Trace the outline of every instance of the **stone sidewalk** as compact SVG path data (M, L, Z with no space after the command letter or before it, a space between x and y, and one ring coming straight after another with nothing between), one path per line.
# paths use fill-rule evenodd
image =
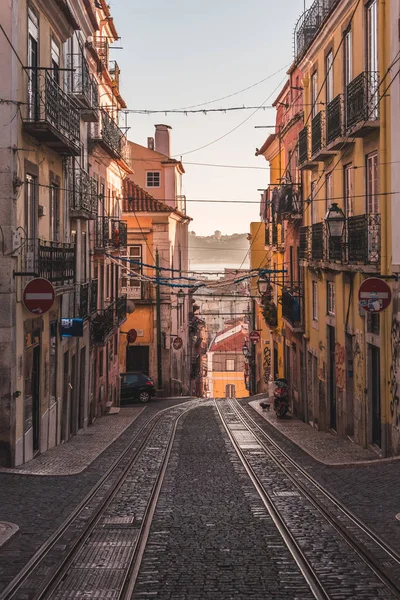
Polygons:
M119 412L114 414L109 414L97 420L86 429L81 431L67 442L51 449L27 463L14 469L0 468L1 473L15 473L21 475L44 475L51 476L76 475L83 471L131 425L146 408L142 406L136 407L122 407Z
M319 431L300 420L290 415L282 419L277 418L272 406L270 410L262 409L260 405L261 398L248 402L251 407L282 434L317 461L325 465L334 466L369 465L375 463L379 463L396 460L400 459L400 457L392 457L385 459L380 458L376 453L371 450L366 449L352 442L349 438L345 438L326 432Z

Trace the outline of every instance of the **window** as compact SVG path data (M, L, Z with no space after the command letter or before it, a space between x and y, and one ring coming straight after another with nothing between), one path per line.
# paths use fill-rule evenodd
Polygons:
M60 50L58 44L52 37L51 42L51 54L52 72L52 76L58 85L60 85Z
M317 73L316 71L312 74L311 81L311 117L314 118L318 113L318 105L317 101L318 95L318 82Z
M345 87L353 80L352 74L352 32L350 28L344 35L344 83Z
M318 204L316 196L316 190L317 182L312 180L311 185L311 193L310 197L311 203L311 216L312 224L314 224L318 222Z
M334 316L335 314L335 286L334 282L328 281L327 284L327 313L330 315Z
M331 50L326 57L326 102L328 103L332 101L334 96L333 73L333 53Z
M142 295L142 283L138 276L142 273L142 267L140 263L142 262L142 248L141 244L136 246L130 246L126 249L121 249L120 256L128 260L122 260L124 266L122 267L121 274L121 288L122 293L126 293L128 298L132 298L141 299Z
M50 203L50 233L52 241L59 241L60 225L60 215L59 188L56 184L52 184L49 189L49 193L50 197L49 199Z
M25 226L27 237L31 239L36 239L38 236L38 211L37 188L37 183L36 178L28 174L26 176L25 214Z
M352 165L353 164L349 164L344 166L344 198L345 214L347 218L353 215L353 198L354 176L354 171Z
M313 321L318 321L318 282L314 281L312 281L312 317Z
M103 216L106 214L105 207L105 187L104 183L100 183L100 188L99 201L98 212L99 216Z
M372 214L379 213L379 207L378 162L378 156L376 152L366 156L366 208L368 214Z
M148 171L146 174L146 187L160 187L161 181L161 172L159 171Z
M366 45L367 49L367 70L369 74L368 91L368 98L370 113L368 118L377 119L379 115L379 96L378 73L379 72L378 57L378 4L377 0L373 0L366 8L366 23L367 41Z
M225 370L228 371L235 371L235 359L226 359L225 364Z
M38 66L38 54L39 32L39 22L35 13L28 7L28 55L27 66L33 68L28 70L28 115L29 119L35 119L37 110L37 81L38 83L37 73L35 70Z
M333 177L332 173L328 173L325 177L325 208L327 213L328 208L331 206L333 197L334 197L333 192Z

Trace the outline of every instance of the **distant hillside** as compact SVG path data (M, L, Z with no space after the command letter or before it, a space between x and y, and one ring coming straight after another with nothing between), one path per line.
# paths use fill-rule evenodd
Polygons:
M189 232L189 259L192 266L198 264L214 264L236 263L240 266L249 248L249 243L247 239L247 233L228 235L223 235L217 230L213 236L198 236L193 232ZM245 262L248 263L248 256Z

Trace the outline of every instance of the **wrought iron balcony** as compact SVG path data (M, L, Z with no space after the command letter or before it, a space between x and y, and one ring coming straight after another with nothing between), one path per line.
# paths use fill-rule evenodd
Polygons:
M379 114L379 73L375 72L362 72L348 84L346 92L346 129L353 135L357 135L361 136L365 135L374 127L378 126Z
M79 318L87 319L89 315L89 283L83 283L78 286L77 295L77 310Z
M117 248L126 247L127 243L127 224L114 217L102 216L98 216L95 222L95 249L99 250L103 250L106 248Z
M279 188L279 211L282 216L289 220L302 218L302 193L301 186L296 184L282 184Z
M297 59L306 52L312 43L318 32L322 24L340 0L314 0L314 1L310 8L303 13L296 25L294 33L295 59Z
M299 165L301 165L308 161L308 157L309 148L308 143L308 128L306 125L299 133Z
M311 229L311 258L314 260L323 260L325 255L324 250L324 223L322 222L312 224Z
M328 146L340 139L344 135L343 106L343 96L340 94L330 102L328 104L326 108L326 142Z
M76 103L63 90L55 80L50 71L38 69L29 69L28 76L27 103L23 118L23 127L28 133L60 154L77 156L81 154L80 139L80 116Z
M99 144L103 150L116 160L121 160L126 162L129 158L129 145L125 135L114 120L105 109L101 109L101 122L98 124L94 124L91 133L91 144Z
M302 325L302 298L299 292L295 291L285 288L283 288L282 293L282 314L285 319L295 328L300 328Z
M305 226L299 228L299 259L302 260L308 260L309 256L309 227Z
M66 88L69 94L72 95L81 108L87 110L80 110L80 116L85 122L98 121L99 117L98 109L99 103L98 85L93 75L91 75L89 65L83 53L80 52L75 54L68 54L67 66L73 70L66 72L65 78Z
M95 179L90 177L88 173L74 164L69 164L67 168L67 172L69 207L71 212L71 216L75 218L93 219L97 216L98 206L97 183Z
M379 265L381 253L381 214L364 214L347 218L347 259L349 263L353 263L369 265Z
M112 303L109 307L103 310L98 311L94 318L92 319L91 324L91 333L93 344L98 345L104 345L112 333L116 325L115 316L115 303Z
M126 320L127 306L127 296L128 295L124 294L117 299L116 304L116 313L117 321L118 325L120 325Z
M323 139L322 135L323 123L323 114L321 110L317 115L313 117L311 125L311 153L313 157L320 152L323 146Z
M90 303L89 307L90 313L91 315L95 313L97 311L98 293L98 279L92 279L90 283Z
M70 243L53 242L36 239L28 239L24 242L22 254L23 271L47 279L56 286L62 286L74 283L75 273L75 245Z

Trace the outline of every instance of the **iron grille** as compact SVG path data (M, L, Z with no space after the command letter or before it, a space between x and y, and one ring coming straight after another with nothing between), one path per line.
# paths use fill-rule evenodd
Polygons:
M346 92L346 127L350 128L360 123L379 119L379 73L375 72L362 72L348 84Z
M298 325L301 321L301 297L299 292L295 292L285 288L283 288L282 293L282 314L284 318L290 322L293 326Z
M115 318L115 303L112 303L109 307L103 310L98 311L96 315L93 319L91 323L91 329L92 339L94 344L104 345L107 339L112 332L114 328Z
M342 110L343 98L341 94L339 94L327 105L326 114L326 135L327 145L343 135L343 112Z
M97 214L98 206L97 183L95 179L89 176L87 172L73 164L69 164L67 168L68 192L70 209L73 210L84 211L90 216L95 217Z
M89 313L89 283L84 283L79 286L79 295L78 310L78 314L79 318L86 319Z
M123 133L115 122L105 110L102 110L101 113L102 139L117 157L121 156L122 146Z
M347 243L348 263L376 264L380 264L381 234L381 214L365 214L351 217L348 218L347 227L348 245Z
M312 259L317 260L324 260L324 224L322 222L311 225L311 255Z
M311 44L323 22L340 0L315 0L309 9L303 13L296 26L294 34L294 50L295 58L299 58L304 53Z
M321 150L323 145L322 138L322 116L323 114L321 110L312 120L311 127L311 133L312 149L311 151L313 156Z
M299 228L299 258L302 260L308 260L309 248L308 250L309 231L309 227L305 226Z
M308 159L308 129L306 125L299 133L299 163L300 165L307 161Z

